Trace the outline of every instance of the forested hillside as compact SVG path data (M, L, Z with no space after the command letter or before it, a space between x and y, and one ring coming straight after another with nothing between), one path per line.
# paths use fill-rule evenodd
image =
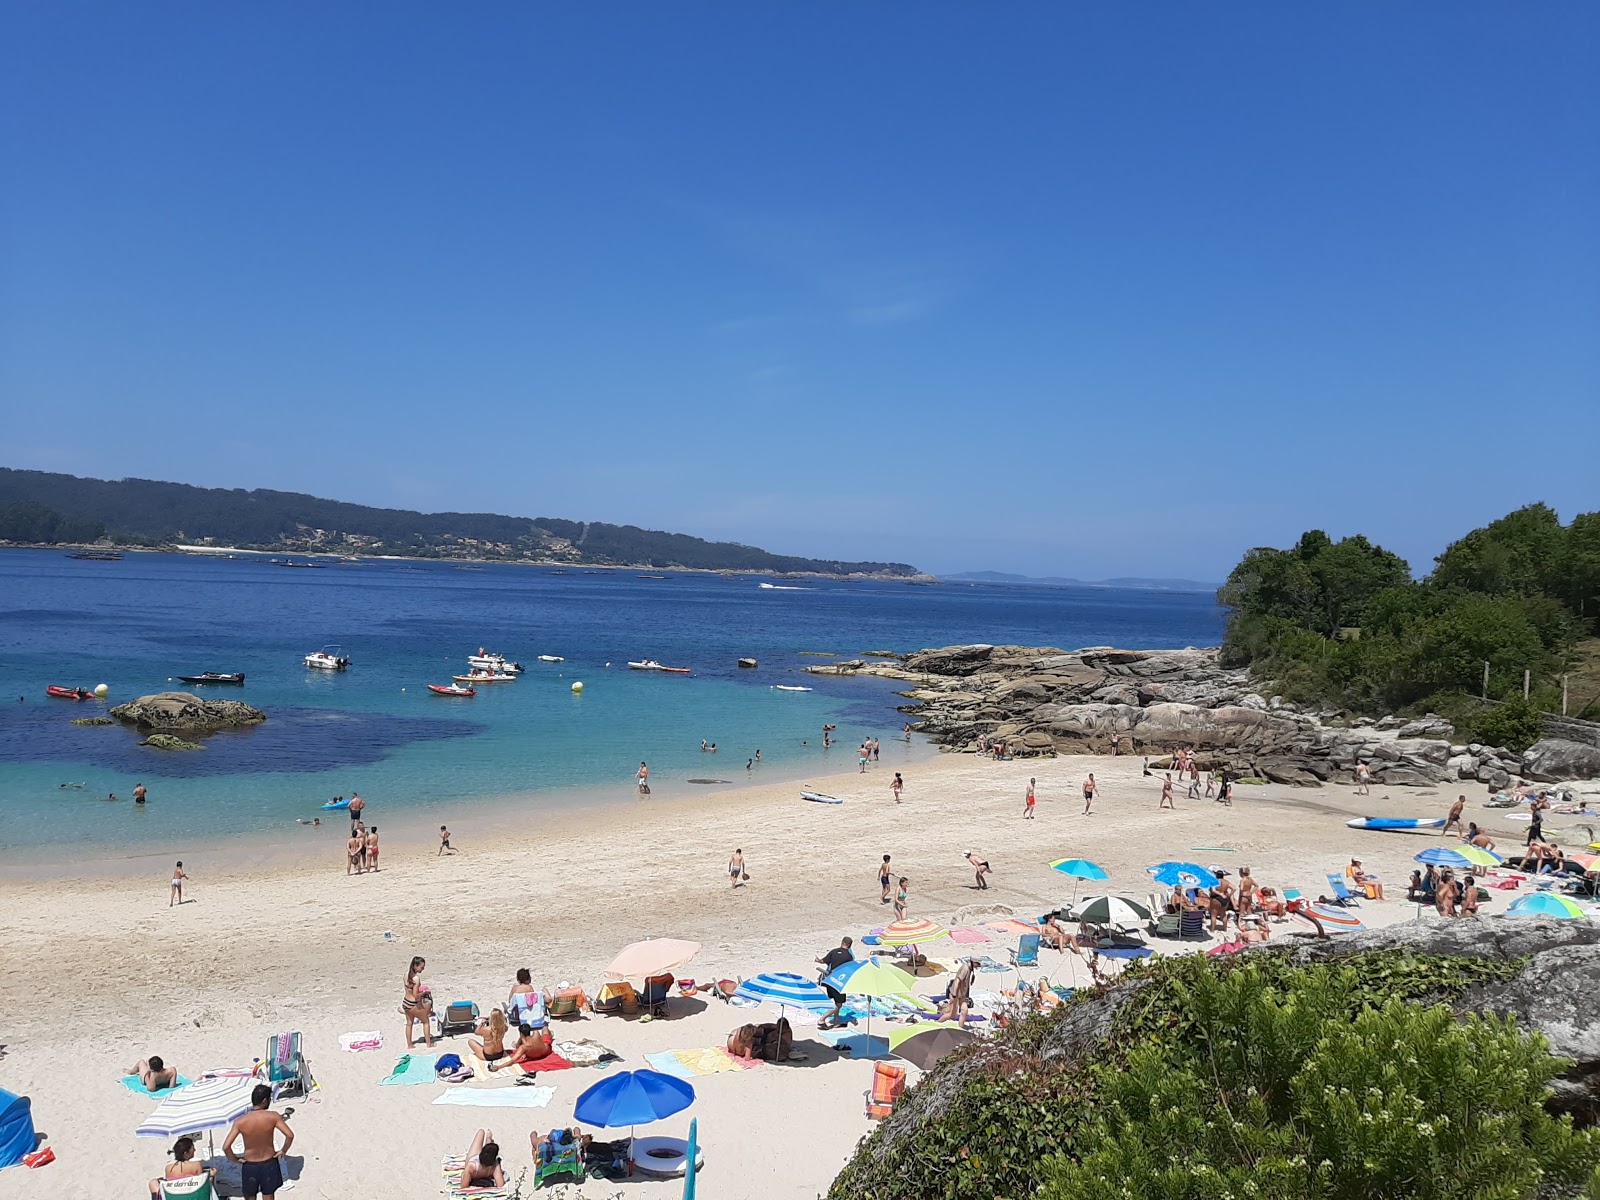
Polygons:
M577 563L837 574L916 575L915 567L901 563L835 561L772 554L759 548L634 527L545 517L522 518L483 513L426 513L366 506L273 490L215 489L139 479L108 481L41 472L0 468L0 541L37 544L89 541L102 536L127 544L201 543L268 550L568 561Z

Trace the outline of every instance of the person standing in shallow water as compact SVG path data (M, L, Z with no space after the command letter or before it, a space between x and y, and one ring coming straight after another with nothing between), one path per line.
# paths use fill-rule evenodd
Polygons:
M132 792L135 804L142 805L146 802L147 794L147 790L143 782L138 782Z

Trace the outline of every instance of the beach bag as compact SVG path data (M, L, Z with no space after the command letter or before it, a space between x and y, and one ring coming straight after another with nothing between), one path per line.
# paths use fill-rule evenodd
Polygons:
M435 1066L436 1075L439 1080L446 1082L461 1082L474 1076L473 1070L469 1067L465 1066L458 1055L452 1053L439 1056Z

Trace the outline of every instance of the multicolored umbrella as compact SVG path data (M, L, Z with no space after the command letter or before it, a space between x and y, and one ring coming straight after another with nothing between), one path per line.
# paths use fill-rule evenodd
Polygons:
M772 1002L813 1011L826 1011L832 1008L833 1002L819 984L798 974L773 972L761 974L741 982L734 993L735 998L756 1002Z
M891 1032L888 1039L891 1052L926 1071L945 1056L964 1045L977 1040L977 1035L971 1031L954 1025L940 1023L916 1025Z
M1304 908L1294 910L1294 916L1308 926L1330 935L1341 935L1363 931L1365 927L1359 918L1345 910L1329 906L1309 905Z
M659 1072L641 1069L612 1075L589 1088L577 1098L574 1113L576 1121L601 1127L618 1127L645 1124L673 1115L689 1107L695 1099L694 1088L687 1081Z
M933 941L948 935L948 930L944 926L925 918L896 921L885 927L878 937L879 944L886 946L898 946L913 945Z
M1507 908L1507 915L1526 916L1549 915L1565 919L1579 919L1590 915L1584 908L1567 897L1547 892L1537 892L1520 897Z
M252 1108L252 1092L258 1081L253 1078L223 1077L200 1080L167 1095L135 1131L136 1136L167 1138L182 1134L225 1127Z
M1434 847L1423 851L1414 856L1414 862L1466 870L1474 868L1495 866L1501 863L1501 857L1492 852L1477 846L1464 845L1457 847Z
M1217 886L1220 881L1217 875L1206 868L1192 862L1166 861L1147 868L1147 872L1159 883L1169 886L1190 886L1208 888Z
M661 938L634 943L623 949L606 969L607 978L620 980L640 978L669 973L691 960L701 949L701 944L693 942Z

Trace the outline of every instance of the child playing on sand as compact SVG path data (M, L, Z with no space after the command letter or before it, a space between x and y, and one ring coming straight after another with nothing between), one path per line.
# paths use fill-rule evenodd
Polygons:
M446 853L455 854L456 850L451 846L451 833L445 825L440 825L440 832L441 845L437 856L441 856Z
M169 900L169 908L175 903L181 905L183 901L182 891L183 881L189 878L183 869L183 862L177 861L170 883Z

